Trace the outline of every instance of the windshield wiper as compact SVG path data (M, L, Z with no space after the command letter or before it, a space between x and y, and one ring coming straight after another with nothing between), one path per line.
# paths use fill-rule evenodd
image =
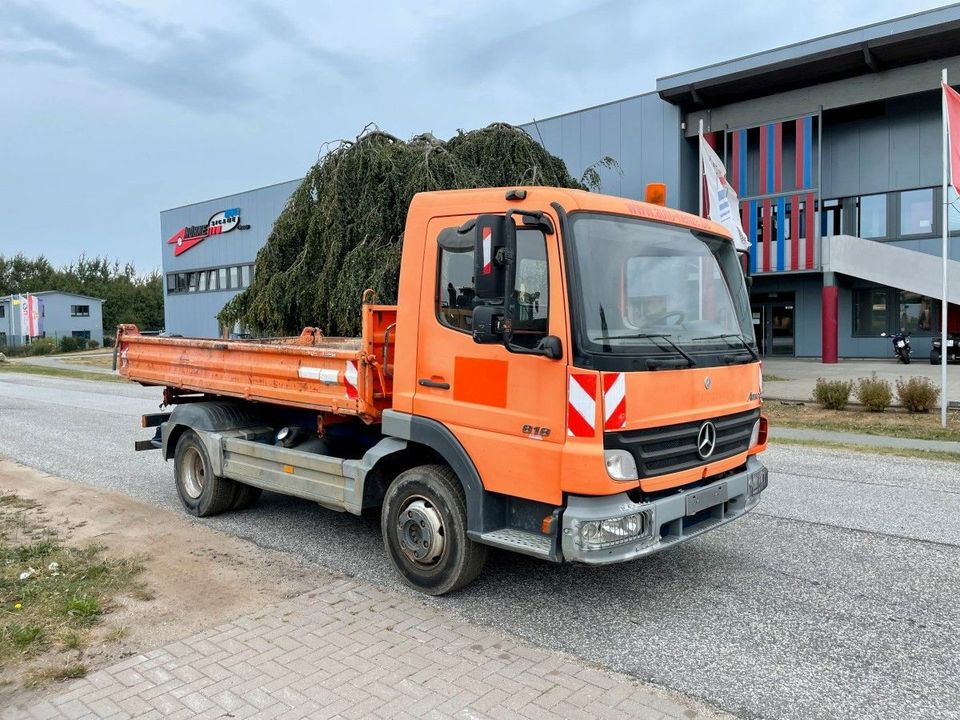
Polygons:
M686 352L679 346L670 339L671 335L659 333L638 333L640 334L604 335L600 338L605 341L611 339L653 339L658 338L662 339L688 362L688 367L692 367L697 364L693 357ZM664 350L663 346L657 345L662 350Z
M694 341L703 340L712 340L717 339L728 340L732 338L739 340L742 345L749 353L753 360L759 360L759 356L756 350L751 347L741 335L734 333L727 333L708 336L699 337L691 339ZM728 343L731 347L735 347L735 345Z

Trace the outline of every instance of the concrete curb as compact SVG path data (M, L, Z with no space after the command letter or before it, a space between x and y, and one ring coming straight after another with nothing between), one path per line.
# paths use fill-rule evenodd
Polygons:
M960 455L960 441L927 440L855 433L812 430L797 428L771 427L769 437L774 443L777 439L794 440L802 440L815 442L852 444L883 448L921 450L954 453Z

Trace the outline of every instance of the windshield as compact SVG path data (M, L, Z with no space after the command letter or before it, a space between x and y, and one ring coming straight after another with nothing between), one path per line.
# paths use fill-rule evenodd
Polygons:
M730 240L676 226L617 216L577 213L570 216L581 298L581 339L587 351L640 355L674 354L693 366L698 355L734 353L756 355L749 301L738 258Z

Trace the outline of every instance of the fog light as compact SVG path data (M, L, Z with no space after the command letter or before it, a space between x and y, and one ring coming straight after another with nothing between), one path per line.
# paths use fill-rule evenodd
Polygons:
M638 473L636 463L633 457L628 451L620 449L605 450L605 463L608 474L612 479L621 481L638 479Z
M631 541L642 535L645 529L644 516L641 512L622 517L605 519L600 521L582 522L579 529L579 544L586 549L595 549L612 546Z

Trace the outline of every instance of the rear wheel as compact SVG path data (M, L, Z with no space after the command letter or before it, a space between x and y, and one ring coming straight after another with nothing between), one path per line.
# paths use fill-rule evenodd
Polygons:
M199 517L211 516L229 509L236 496L237 486L233 481L215 475L206 448L196 432L188 430L182 434L177 443L174 460L174 473L178 495L187 512Z
M381 527L388 556L404 581L415 589L431 595L440 595L455 591L467 585L479 575L486 557L486 547L468 539L466 532L466 506L463 488L451 469L440 464L412 468L399 475L387 490L381 512Z

